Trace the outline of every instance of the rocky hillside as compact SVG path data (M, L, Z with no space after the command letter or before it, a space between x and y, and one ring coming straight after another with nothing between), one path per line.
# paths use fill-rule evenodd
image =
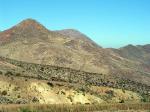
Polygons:
M78 31L72 29L68 29L59 31L52 31L47 29L42 25L36 21L32 19L27 19L13 27L0 33L0 55L8 58L35 64L50 65L60 67L64 67L73 69L79 71L83 71L93 73L92 76L89 77L94 77L94 73L101 74L106 74L112 77L120 77L121 79L125 79L130 80L137 83L141 83L148 86L150 85L150 56L149 51L150 45L139 46L135 46L131 45L117 49L106 49L101 47L94 42L88 37ZM50 77L44 72L43 75L46 75L46 78ZM75 77L80 77L77 73ZM59 75L63 78L62 74Z
M142 64L145 64L146 67L147 64L147 68L150 64L150 45L142 45L144 46L140 45L135 46L131 45L130 45L123 47L117 50L119 51L117 52L120 56L133 61L138 62ZM145 69L148 73L150 70L148 67L147 69L145 68Z
M1 57L0 60L0 103L5 104L24 104L29 103L52 104L91 104L108 103L112 103L137 102L146 101L149 99L149 95L150 87L141 83L134 82L130 80L126 79L123 80L117 77L113 77L106 75L86 72L74 70L73 69L53 66L29 63L8 59Z
M120 58L116 59L114 57L113 60L115 59L116 63L115 62L116 69L118 69L119 70L113 72L117 74L119 75L122 74L122 76L124 76L128 78L128 77L133 80L137 81L141 81L141 82L149 85L150 83L149 84L150 78L149 80L150 76L150 53L149 51L150 45L142 45L144 46L140 45L135 46L131 45L130 45L117 49L107 49L112 53L110 54L114 54L117 58L118 57Z
M91 86L91 91L95 92L98 94L93 94L90 92L85 92L79 88L75 88L67 83L47 82L49 81L41 80L31 79L16 77L8 77L0 76L0 103L5 104L24 104L28 103L28 104L32 103L49 104L92 104L107 103L112 102L116 103L118 102L122 103L127 102L141 102L142 98L140 95L134 92L120 89L115 89L107 87L99 87Z
M77 39L76 37L72 38L69 37L72 35L62 34L60 32L54 31L50 31L34 20L30 19L27 19L12 28L2 32L0 35L1 44L0 45L0 52L1 56L2 56L14 59L19 60L41 64L52 65L60 66L73 68L77 70L82 70L92 72L99 72L108 73L109 69L108 70L109 66L107 60L108 54L107 56L107 51L104 50L93 42L86 38L82 35Z

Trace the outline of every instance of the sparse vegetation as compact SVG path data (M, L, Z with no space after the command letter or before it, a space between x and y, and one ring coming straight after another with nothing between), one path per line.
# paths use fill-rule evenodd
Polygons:
M50 87L54 87L54 84L50 82L47 82L47 83Z
M105 86L116 88L120 88L124 90L130 90L138 93L145 94L149 94L148 92L150 91L150 87L147 85L140 83L124 78L114 77L110 77L114 80L117 80L115 81L110 81L108 76L108 78L105 77L105 74L101 74L85 72L71 69L70 68L66 68L54 66L45 65L30 63L23 62L10 59L3 58L3 59L12 64L20 67L29 72L33 73L35 73L31 75L33 76L25 76L27 75L22 72L22 74L19 74L19 76L24 77L33 78L50 80L55 81L65 82L74 83L79 83L87 85ZM8 75L8 74L16 76L16 73L12 73L14 72L7 71L6 75ZM64 74L66 75L61 75Z
M0 75L4 74L2 73L4 72L0 71Z
M7 76L10 76L14 74L10 71L8 71L4 74Z
M146 95L142 95L142 102L150 102L150 96Z
M16 76L21 76L21 74L20 73L16 73Z
M106 111L113 110L136 110L134 111L143 110L149 110L150 108L150 104L146 103L143 103L139 104L110 104L94 105L80 105L82 104L74 105L45 105L47 104L43 105L37 105L33 104L29 105L8 105L0 106L0 110L3 112L86 112L95 111L108 110Z
M31 110L27 108L22 108L18 110L20 111L18 112L36 112L33 110Z
M45 65L30 63L23 62L4 58L4 60L16 66L19 66L19 69L14 69L8 70L7 68L5 72L4 71L4 76L9 76L10 80L11 78L14 83L17 77L18 78L22 78L25 84L26 83L27 83L34 79L39 80L37 81L43 80L45 81L45 85L49 85L46 87L50 87L53 91L55 87L60 88L62 88L59 90L65 90L63 91L57 91L55 92L56 96L61 95L65 96L73 105L74 101L74 96L72 97L66 96L68 94L64 88L71 89L73 89L79 95L75 96L76 97L87 98L87 93L99 99L101 99L105 101L110 103L113 98L115 98L116 92L115 94L113 90L106 90L105 95L101 95L101 93L94 91L93 92L90 88L93 86L101 87L118 88L123 93L121 94L126 94L125 90L130 90L141 94L143 93L144 95L147 94L148 97L148 92L150 90L149 86L126 79L121 78L111 79L110 81L109 76L105 78L105 74L101 74L85 72L68 68L67 68ZM11 102L14 102L18 104L25 104L29 102L35 103L39 103L39 102L44 99L42 97L38 98L39 97L35 98L32 96L29 101L29 99L25 99L20 93L21 91L21 87L17 86L13 87L13 85L11 86L13 91L14 91L16 95L15 97L19 99L16 100ZM145 102L149 101L146 99L149 97L145 98L144 97L141 101ZM126 99L122 99L121 101L120 99L120 103L122 103L126 102ZM82 102L76 100L75 104L80 103ZM47 94L49 90L47 89L43 89L46 91L46 95ZM42 95L42 94L41 90L40 92L35 92L37 93ZM88 101L83 103L84 104L89 104L89 102ZM33 91L37 91L36 87ZM114 101L119 102L119 100ZM91 102L90 104L92 104L92 100ZM96 103L95 103L93 104L98 104Z
M0 57L0 104L21 104L19 105L0 105L0 112L18 111L19 112L39 112L43 111L62 112L74 112L89 111L110 110L117 109L121 110L140 109L150 109L150 93L149 60L150 55L149 50L150 46L135 46L131 45L117 49L105 49L98 46L84 35L72 30L69 35L51 31L48 30L35 21L31 19L17 25L17 26L5 31L0 35L1 39L1 55L9 57L10 59L4 57ZM51 104L68 104L66 105L40 105L40 103ZM76 32L78 39L70 38L73 32L73 37L76 37ZM16 60L24 60L25 62ZM105 104L111 102L113 104ZM21 105L23 104L31 104L29 105ZM144 101L146 103L139 103ZM139 102L134 104L134 102ZM131 105L130 102L133 102Z
M125 103L125 102L122 98L121 101L118 103Z
M1 92L1 95L5 96L6 94L7 96L7 91L5 90Z
M39 102L38 98L34 97L33 96L32 102L35 103Z

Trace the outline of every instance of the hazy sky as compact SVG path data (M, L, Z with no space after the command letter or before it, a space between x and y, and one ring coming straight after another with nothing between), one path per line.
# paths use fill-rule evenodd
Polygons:
M26 18L31 18L35 19L45 26L49 29L54 30L73 28L78 30L84 33L100 45L104 47L120 47L129 44L150 44L150 0L0 0L0 29L1 31L11 27Z

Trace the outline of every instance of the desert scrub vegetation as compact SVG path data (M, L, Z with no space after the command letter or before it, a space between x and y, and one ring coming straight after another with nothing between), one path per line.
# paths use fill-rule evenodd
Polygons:
M143 94L141 95L142 97L141 101L144 102L150 102L150 96L148 95Z
M113 98L114 94L112 91L107 91L107 96L103 97L102 98L99 94L98 96L97 93L90 90L90 86L99 86L110 87L118 89L122 89L123 93L126 90L132 91L140 94L141 95L142 94L148 97L145 97L140 101L147 102L150 100L147 100L150 95L149 90L150 92L150 86L140 83L124 78L117 78L114 80L113 78L109 78L109 75L106 79L106 75L105 74L101 74L86 72L78 70L75 70L70 68L66 68L54 66L38 64L30 63L19 61L14 60L10 59L4 59L5 61L17 66L22 69L13 69L7 70L4 72L3 73L5 76L12 77L12 81L14 76L19 77L24 77L26 81L31 78L42 80L47 80L48 82L47 84L51 87L53 88L55 86L50 82L52 81L65 83L74 84L78 83L81 86L77 87L71 87L73 88L79 92L94 94L94 95L99 97L105 100ZM120 101L120 103L124 102L125 101Z
M4 74L2 73L4 72L0 71L0 75Z
M150 95L149 90L150 92L150 86L137 82L131 80L126 78L112 77L110 78L107 74L107 79L105 74L101 74L95 73L86 72L78 70L73 70L75 69L61 67L46 65L30 63L19 61L14 60L2 57L0 57L3 60L21 68L22 69L19 73L18 70L14 72L15 71L9 71L5 74L11 76L11 75L16 76L20 76L24 77L42 79L52 81L59 81L63 82L76 83L92 85L99 86L106 86L120 89L133 91L141 94ZM22 71L26 71L26 73L24 72ZM30 75L28 74L31 73ZM111 79L113 80L110 80Z
M5 96L6 94L7 96L7 91L5 90L1 92L1 95Z
M24 104L20 105L1 105L0 108L0 112L87 112L94 111L109 110L107 111L112 110L136 110L134 111L139 110L150 110L150 103L143 103L135 104L137 103L133 104L134 103L130 104L131 103L125 104L126 103L121 104L115 103L117 104L106 104L90 105L80 105L82 104L74 105L56 105L40 104L42 105L38 104L36 104L22 105Z

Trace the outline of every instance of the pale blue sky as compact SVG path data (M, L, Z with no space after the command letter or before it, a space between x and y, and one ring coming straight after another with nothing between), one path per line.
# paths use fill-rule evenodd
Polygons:
M150 44L150 0L0 0L0 30L2 31L11 27L26 18L31 18L35 19L45 26L51 30L56 30L70 28L78 29L80 31L84 33L101 46L106 47L120 47L129 44Z

